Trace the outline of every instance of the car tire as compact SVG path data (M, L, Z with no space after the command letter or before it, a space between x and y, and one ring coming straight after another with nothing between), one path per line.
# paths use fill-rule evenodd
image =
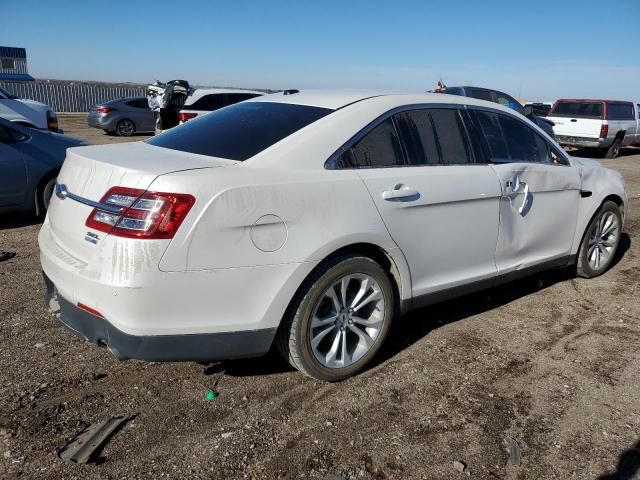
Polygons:
M586 230L581 243L576 263L576 272L579 277L586 278L593 278L603 274L609 267L617 251L622 233L622 218L619 206L611 201L606 201L594 216Z
M301 286L288 311L279 330L276 345L285 358L296 368L307 375L322 381L339 381L354 375L363 370L377 352L385 340L395 313L395 292L388 273L377 263L368 257L349 255L341 255L320 265Z
M127 119L123 119L118 122L116 126L116 132L118 136L127 137L132 136L136 130L135 125L132 120Z
M618 158L616 157L619 155L622 142L621 138L616 138L613 143L606 152L605 154L605 158L610 159Z
M45 180L39 188L37 196L38 206L38 212L41 216L45 215L48 209L51 198L54 193L56 182L56 177Z

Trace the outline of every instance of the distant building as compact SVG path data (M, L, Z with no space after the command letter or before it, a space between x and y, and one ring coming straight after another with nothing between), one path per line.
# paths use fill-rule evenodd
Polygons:
M0 81L19 82L30 81L34 81L34 78L28 74L27 65L26 50L23 48L8 47L0 46Z

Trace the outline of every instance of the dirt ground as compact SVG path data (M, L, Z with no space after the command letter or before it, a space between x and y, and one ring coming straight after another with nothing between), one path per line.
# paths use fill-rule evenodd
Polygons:
M624 174L631 205L620 252L611 271L594 280L577 279L564 271L550 272L405 315L397 321L374 366L361 375L338 384L319 383L293 370L273 353L264 359L216 364L119 362L105 350L81 341L50 319L44 306L37 242L39 223L34 217L0 216L0 248L17 251L16 257L0 266L0 478L74 478L351 479L549 479L640 478L640 154L628 148L619 159L602 162ZM56 451L87 425L118 415L134 416L105 446L96 464L68 465L56 457ZM122 141L86 127L82 116L60 116L65 132L99 143ZM508 466L504 437L514 438L521 447L521 464ZM206 400L207 390L217 383L218 398ZM465 473L456 470L455 461L466 464Z

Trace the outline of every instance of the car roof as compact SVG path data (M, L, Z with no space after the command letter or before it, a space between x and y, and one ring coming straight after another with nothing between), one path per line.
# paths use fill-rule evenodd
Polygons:
M114 99L99 103L96 105L102 105L121 102L125 102L133 100L147 100L147 98L142 96L137 96L133 97L125 97Z
M392 107L414 104L439 103L482 106L494 108L501 107L508 111L513 111L496 103L468 97L440 93L401 91L362 90L309 89L286 95L282 92L263 96L248 100L246 102L274 102L313 106L335 110L360 102L380 100Z

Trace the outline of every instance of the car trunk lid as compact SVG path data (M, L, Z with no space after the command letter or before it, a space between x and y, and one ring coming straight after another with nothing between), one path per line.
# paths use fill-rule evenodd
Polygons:
M90 229L85 224L94 207L111 187L115 186L146 190L156 177L161 175L180 171L234 165L233 161L191 154L150 145L140 142L127 144L74 148L68 150L66 159L57 180L58 185L49 207L48 215L51 231L57 244L69 254L87 264L96 251L96 245L108 234Z

